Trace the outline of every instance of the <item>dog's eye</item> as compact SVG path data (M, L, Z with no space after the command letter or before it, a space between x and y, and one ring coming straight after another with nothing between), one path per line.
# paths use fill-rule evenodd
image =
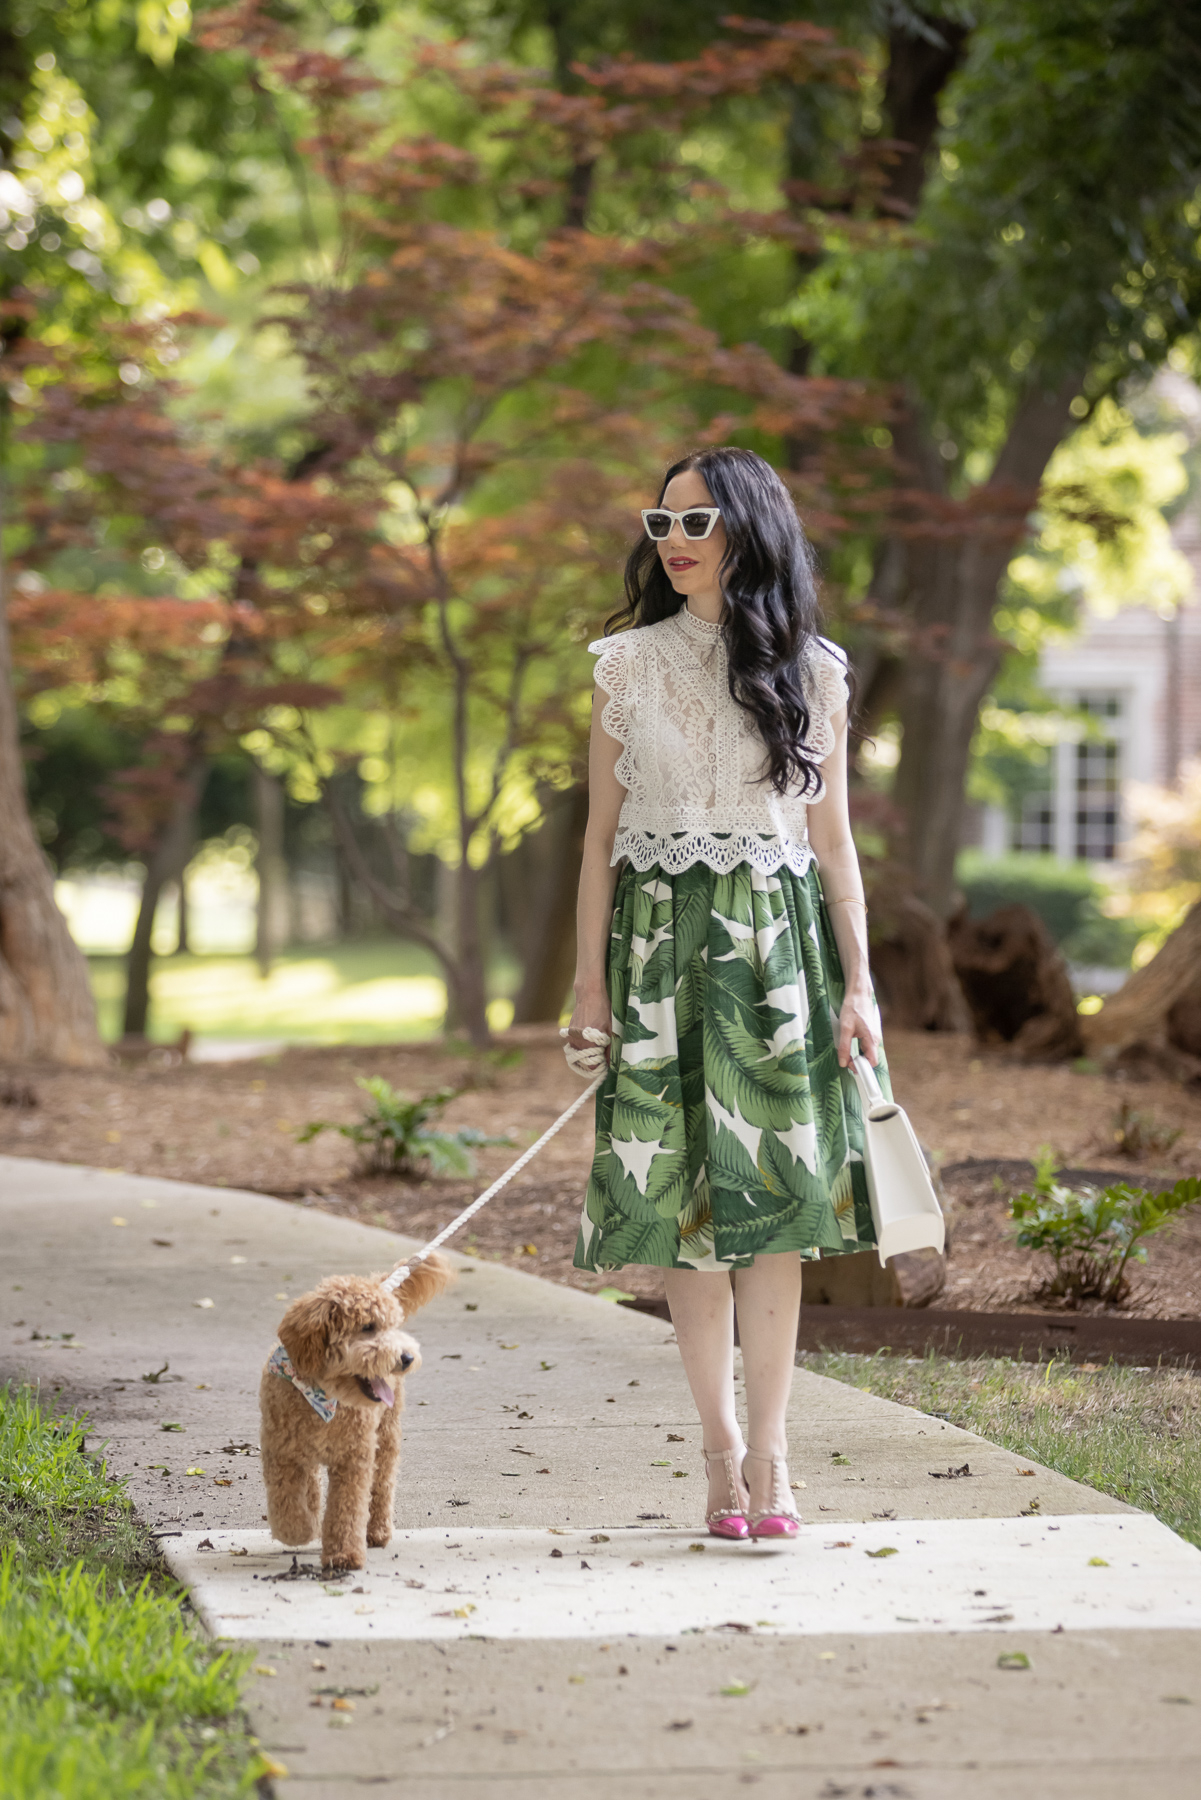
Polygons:
M367 1322L362 1328L363 1334L371 1334L377 1331L377 1326L375 1322Z

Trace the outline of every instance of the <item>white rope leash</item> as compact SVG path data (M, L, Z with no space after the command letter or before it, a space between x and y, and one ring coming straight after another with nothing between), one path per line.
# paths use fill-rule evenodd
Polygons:
M536 1141L489 1187L433 1239L387 1277L381 1284L386 1291L393 1291L409 1277L414 1266L423 1261L453 1235L504 1188L572 1118L601 1085L606 1071L602 1068L590 1084Z

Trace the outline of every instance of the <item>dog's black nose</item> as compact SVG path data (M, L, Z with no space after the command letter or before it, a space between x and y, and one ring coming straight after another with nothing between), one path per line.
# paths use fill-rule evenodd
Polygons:
M402 1371L407 1371L412 1365L414 1361L414 1357L412 1353L408 1352L403 1352L400 1359L400 1364Z

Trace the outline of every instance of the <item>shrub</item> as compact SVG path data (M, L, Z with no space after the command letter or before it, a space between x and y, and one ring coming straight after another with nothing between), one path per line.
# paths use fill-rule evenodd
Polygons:
M398 1093L381 1077L358 1080L357 1085L371 1097L360 1121L349 1125L325 1121L309 1123L298 1135L298 1143L309 1142L326 1129L334 1129L360 1147L365 1172L392 1173L418 1173L425 1167L436 1174L471 1174L475 1163L469 1152L478 1146L512 1142L508 1137L493 1137L469 1126L450 1133L430 1129L427 1123L464 1089L447 1087L411 1100Z
M1128 968L1135 946L1146 927L1133 919L1109 918L1100 908L1106 890L1085 864L1061 861L1046 855L1016 853L1001 857L987 857L968 851L958 859L957 882L973 918L983 918L1001 906L1017 903L1028 905L1040 917L1068 960L1077 963Z
M1071 1188L1057 1184L1051 1172L1041 1168L1033 1191L1019 1194L1010 1205L1019 1246L1052 1256L1055 1272L1040 1285L1040 1294L1066 1297L1072 1304L1090 1296L1114 1303L1126 1297L1130 1262L1146 1263L1145 1238L1168 1225L1182 1209L1201 1201L1201 1179L1192 1176L1157 1194L1119 1182L1100 1190L1087 1185Z

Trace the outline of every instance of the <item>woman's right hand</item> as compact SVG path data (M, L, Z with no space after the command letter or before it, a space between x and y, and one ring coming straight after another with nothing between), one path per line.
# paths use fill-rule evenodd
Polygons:
M566 1042L571 1048L578 1050L593 1048L582 1035L584 1028L593 1028L611 1036L612 1030L612 1015L608 993L603 987L589 988L576 988L576 1003L570 1020ZM607 1063L609 1055L607 1048L604 1053Z

